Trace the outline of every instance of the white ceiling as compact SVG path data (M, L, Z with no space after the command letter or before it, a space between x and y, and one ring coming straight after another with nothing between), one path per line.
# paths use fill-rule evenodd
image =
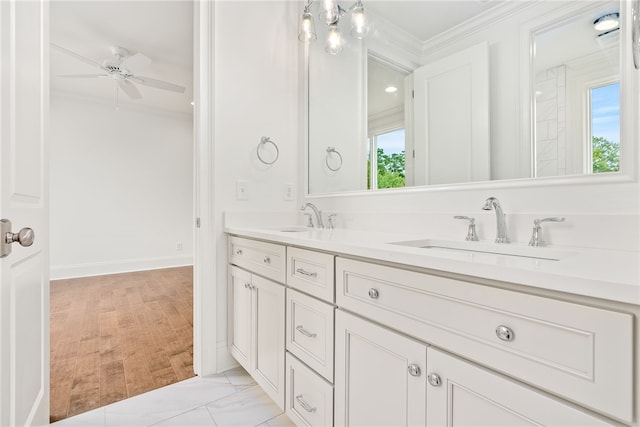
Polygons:
M454 27L459 24L473 18L482 13L502 3L503 0L381 0L369 0L363 2L366 9L370 10L375 14L395 24L423 42Z
M121 90L118 97L120 105L126 104L157 108L175 112L192 113L193 83L193 3L189 0L163 1L131 1L119 0L103 1L91 0L75 1L53 0L50 5L50 41L81 55L99 62L115 59L110 50L110 46L121 46L127 48L131 54L142 53L153 61L147 68L136 73L141 76L165 81L186 87L185 93L181 94L140 85L136 85L142 96L140 100L130 100ZM52 48L50 56L51 89L55 92L62 92L84 97L92 97L116 104L116 82L109 78L90 78L74 79L55 77L70 74L96 74L101 72L90 65Z

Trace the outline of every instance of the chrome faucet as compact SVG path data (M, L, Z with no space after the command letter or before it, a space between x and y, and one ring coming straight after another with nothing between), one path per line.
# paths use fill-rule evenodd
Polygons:
M494 210L496 214L497 226L495 243L509 243L510 241L507 235L505 216L504 212L503 212L499 202L495 197L489 197L485 202L481 209L486 210Z
M322 218L322 212L312 203L304 203L306 204L302 205L301 210L304 211L307 207L311 208L314 213L316 217L316 223L318 228L324 228L324 226Z

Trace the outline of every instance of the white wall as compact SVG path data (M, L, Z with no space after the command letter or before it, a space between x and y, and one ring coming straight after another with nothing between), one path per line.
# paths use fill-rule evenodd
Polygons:
M244 212L295 212L299 207L296 201L283 201L284 183L296 183L298 150L301 143L298 137L298 51L299 47L296 24L299 11L297 2L245 2L219 1L215 3L214 96L214 215L217 289L216 303L218 352L217 371L235 364L226 350L227 322L227 256L223 217L225 211ZM256 148L262 136L268 136L279 145L280 157L274 165L267 166L258 162ZM246 180L248 184L248 200L236 200L236 180Z
M192 119L190 115L121 107L117 112L113 104L52 93L51 100L50 170L51 202L51 279L122 272L192 264L193 240L193 142ZM176 244L182 243L182 251L177 251Z

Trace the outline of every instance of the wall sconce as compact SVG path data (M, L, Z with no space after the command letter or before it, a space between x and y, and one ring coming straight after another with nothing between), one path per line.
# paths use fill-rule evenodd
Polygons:
M347 13L351 13L351 35L358 39L362 39L367 35L369 28L368 21L364 7L361 0L357 0L351 7L345 9L334 0L321 0L320 12L319 13L322 21L328 26L328 30L325 50L330 54L335 55L341 52L343 47L343 43L342 36L338 27L340 19ZM310 7L314 0L308 0L301 18L300 25L300 30L298 38L301 42L314 42L317 38L313 17Z

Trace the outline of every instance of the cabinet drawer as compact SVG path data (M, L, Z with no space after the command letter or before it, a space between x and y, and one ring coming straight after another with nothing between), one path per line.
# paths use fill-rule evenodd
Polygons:
M333 426L333 387L314 372L289 353L286 354L286 399L285 410L287 415L299 426Z
M405 333L567 398L626 421L632 419L632 364L632 319L631 315L435 276L341 258L336 258L336 296L338 305L387 325Z
M281 283L285 283L285 274L286 250L284 246L276 244L258 241L233 236L229 236L229 261L233 264L247 269L258 274Z
M288 285L295 288L329 302L334 302L334 256L327 254L295 248L288 248L288 270L287 274L288 278Z
M333 356L334 344L334 307L291 289L287 289L287 304L286 313L287 317L286 340L287 349L329 381L333 383L334 360Z

